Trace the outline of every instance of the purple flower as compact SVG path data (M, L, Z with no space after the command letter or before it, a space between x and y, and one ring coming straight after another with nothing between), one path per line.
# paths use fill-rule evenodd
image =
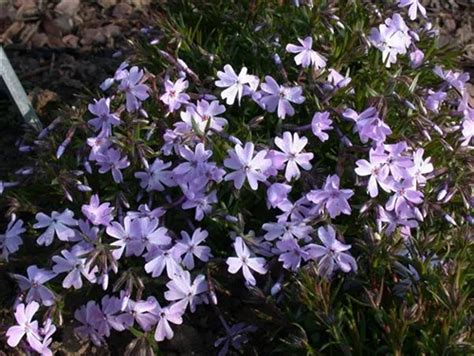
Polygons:
M209 102L205 100L198 100L196 107L189 106L185 112L181 112L181 120L191 127L197 130L199 134L203 134L211 129L219 132L223 131L223 127L228 124L227 119L217 116L225 112L225 107L216 100Z
M150 252L155 247L161 247L171 243L171 239L166 228L158 226L159 221L156 219L151 219L147 217L141 217L143 218L134 219L131 224L132 233L130 241L127 244L130 252L137 256L141 256L145 249Z
M408 13L411 20L415 20L417 17L417 13L419 9L420 13L423 17L426 17L426 12L425 8L421 5L420 0L399 0L398 7L401 7L400 8L409 6Z
M190 99L189 95L184 92L188 88L189 82L183 78L179 78L175 83L171 82L168 78L164 83L165 89L165 93L159 97L164 104L168 105L168 109L171 113L177 110L183 105L187 105Z
M328 118L330 116L329 112L325 111L326 112L316 112L312 118L311 127L313 134L317 137L323 142L324 142L329 139L329 135L325 132L324 131L333 129L332 124L332 120Z
M34 301L26 305L22 303L17 306L15 312L15 317L17 325L10 327L6 333L8 345L15 348L26 334L27 343L34 349L41 349L41 337L39 334L38 321L31 321L39 308L39 304Z
M137 172L133 175L137 178L141 180L140 186L148 191L164 191L166 186L170 187L175 185L174 178L174 174L170 171L165 170L171 166L171 162L166 163L161 160L157 158L148 170L144 172L143 171Z
M86 263L87 259L83 257L84 251L80 248L73 248L72 251L66 250L62 250L61 253L64 257L58 256L53 256L52 259L55 264L53 267L53 271L57 274L68 272L68 273L63 281L62 286L67 289L72 286L76 289L81 289L83 284L81 276L83 276L92 283L96 283L96 277L95 275L98 269L96 266L91 271L90 264Z
M385 228L385 233L388 235L394 234L393 233L399 225L406 228L414 228L418 227L418 222L415 220L413 215L402 216L398 214L394 211L386 211L382 206L378 206L377 215L377 220L379 227L380 232L382 228L382 223L387 223L387 226Z
M447 93L441 90L436 92L429 90L428 95L425 101L425 104L428 109L429 110L433 112L438 113L439 111L439 107L447 97Z
M463 146L468 146L472 140L474 136L474 118L468 117L467 117L463 120L462 125L462 133L464 141L460 144Z
M424 150L422 148L418 148L413 154L413 167L406 168L409 174L418 184L423 186L427 180L424 175L431 173L434 169L433 165L430 163L431 157L423 159Z
M444 71L440 66L436 66L433 71L439 77L444 80L451 86L458 90L461 94L464 92L466 85L470 77L468 73L454 72L451 70Z
M277 114L279 118L283 119L287 116L293 116L295 112L291 104L292 103L299 104L303 103L305 99L302 95L302 88L298 86L290 87L281 86L270 76L265 76L265 83L261 83L262 97L259 102L264 106L267 111L274 112L277 110Z
M127 211L127 216L129 216L134 219L135 218L146 217L158 219L166 214L166 210L162 207L158 207L152 210L150 208L147 204L142 204L138 207L137 211Z
M82 212L93 225L101 225L108 226L113 219L112 213L115 209L112 207L110 207L110 203L100 203L99 196L96 194L91 197L89 205L83 205L81 209Z
M372 159L374 162L378 162L385 165L389 168L390 172L397 181L401 180L403 178L407 177L407 169L413 166L413 162L411 158L407 156L401 155L406 151L407 147L407 143L403 141L395 144L380 145L376 147L375 151L372 152Z
M49 318L43 323L43 327L39 328L39 333L42 338L41 345L40 347L34 349L41 355L44 356L53 356L53 354L49 346L52 342L52 336L56 331L56 326L52 324L52 320Z
M166 267L166 269L168 278L172 278L176 275L182 274L182 268L179 263L180 261L175 254L175 250L172 248L165 250L155 246L151 251L144 255L147 262L144 267L145 271L150 274L155 278L160 277Z
M21 236L19 236L27 230L23 226L23 222L20 218L17 221L15 213L14 215L13 213L11 219L4 234L0 234L0 248L2 251L2 258L8 261L8 256L13 253L19 250L19 246L23 244Z
M153 312L156 316L158 320L157 327L154 336L155 340L159 342L168 339L173 339L174 333L169 323L171 323L178 325L182 324L182 316L184 313L184 309L180 303L175 303L162 308L158 302Z
M75 231L71 228L78 225L78 221L73 218L74 214L70 209L66 209L61 213L53 211L50 217L43 213L37 213L36 216L37 223L32 226L36 229L38 229L47 227L46 231L40 235L37 241L38 245L50 246L53 241L55 233L61 241L70 241L75 235Z
M360 160L356 161L357 167L355 170L356 174L360 176L370 176L368 183L367 189L372 199L378 195L378 185L380 185L384 190L389 191L385 184L387 178L389 174L389 167L382 162L378 161L374 158L374 154L375 150L371 148L369 155L371 161L364 160Z
M107 137L111 131L111 126L120 125L120 118L116 114L110 113L110 98L101 98L98 102L96 99L94 104L89 104L88 109L95 117L87 122L88 124L94 127L96 131L102 130Z
M105 343L104 336L97 330L96 325L98 319L103 318L103 314L98 305L94 301L90 301L85 305L82 306L74 312L74 318L83 324L73 330L80 338L85 339L89 339L97 346L101 346Z
M252 190L257 190L259 181L263 182L267 179L263 172L271 166L272 162L271 160L265 158L267 151L260 151L254 157L254 144L248 141L243 148L241 145L236 145L235 149L227 151L230 157L224 160L224 166L233 170L233 172L227 174L224 179L226 181L232 180L236 189L241 189L246 179L247 179Z
M203 143L200 143L195 146L194 152L187 146L181 147L180 152L181 157L188 161L178 165L173 171L178 182L182 181L186 182L190 182L201 177L206 174L207 168L207 163L208 159L212 156L212 150L206 150Z
M317 52L312 49L312 45L313 41L311 35L303 39L298 38L298 42L302 45L300 46L289 43L286 47L286 51L292 53L298 53L294 59L296 64L306 68L313 64L315 69L320 69L326 66L326 58L322 56Z
M419 204L423 202L423 193L416 190L415 182L414 179L405 179L400 182L393 180L387 184L394 193L387 202L385 208L390 211L394 210L398 214L406 215L411 209L410 203L415 204Z
M137 301L128 300L128 302L124 309L132 316L144 331L148 331L152 329L158 322L158 318L152 313L156 308L158 303L154 297L150 297L145 301L141 300ZM129 324L131 327L133 324L133 320Z
M277 183L273 183L267 190L267 205L272 207L273 208L277 207L280 203L287 199L288 195L291 191L292 187L291 186L287 184Z
M98 156L105 154L112 144L108 137L104 136L104 135L103 131L96 137L89 138L87 139L87 143L91 148L91 150L89 156L89 160L92 161L96 161Z
M276 252L280 255L278 260L283 263L283 267L289 270L294 271L298 270L301 264L302 260L306 260L309 256L308 252L307 252L299 246L297 239L285 239L277 242L276 247L277 247Z
M121 151L117 149L109 148L105 153L97 155L96 160L99 166L99 173L105 173L111 171L113 178L116 183L121 183L123 180L123 176L121 170L127 168L130 164L126 155L122 157L121 155Z
M212 205L218 202L216 190L212 191L208 194L201 190L193 191L191 189L187 189L185 192L186 201L182 204L182 208L186 210L195 208L195 220L200 221L207 215L209 215L212 211Z
M309 255L314 259L319 259L318 265L318 269L321 274L326 277L329 278L338 267L344 272L357 271L357 265L355 259L350 254L345 252L349 250L352 246L343 244L336 239L336 232L332 226L328 225L326 229L323 227L318 228L318 236L324 245L310 244L307 249Z
M139 235L139 227L137 223L133 223L131 216L126 216L124 219L123 225L115 221L108 225L106 229L106 234L118 240L110 244L111 246L118 247L112 251L112 255L117 260L121 258L124 251L126 251L126 256L136 255L140 255L136 251L132 250L130 243L132 239L136 239Z
M345 87L350 83L352 79L351 78L347 76L345 77L343 76L333 68L330 68L327 80L332 84L334 88L339 89Z
M54 304L55 298L53 292L43 285L45 283L55 277L56 275L54 272L43 269L38 268L35 264L27 268L27 272L28 278L18 274L12 274L12 277L16 279L22 292L28 291L25 300L27 304L33 301L39 302L46 306L50 306Z
M283 162L287 162L285 176L286 180L289 182L292 178L299 179L301 173L298 167L299 166L305 170L310 170L312 166L311 167L310 161L313 157L313 153L303 153L301 152L307 144L308 141L306 137L299 137L298 133L293 133L293 137L289 131L283 133L283 138L277 137L275 139L275 145L284 153L279 153L283 158Z
M96 314L95 327L98 330L99 334L109 337L110 335L111 328L118 331L123 331L129 326L133 323L133 318L130 314L122 312L121 308L122 304L120 299L116 297L112 297L105 295L101 301L101 309L102 315Z
M133 66L127 74L121 81L118 89L125 93L126 99L126 107L128 112L133 112L138 110L141 105L141 101L146 100L149 96L149 87L144 84L140 84L140 82L144 76L144 72L137 67Z
M349 189L339 189L340 180L337 175L327 176L326 182L323 189L312 190L306 195L307 199L316 204L324 204L327 211L332 219L343 213L347 215L351 215L351 208L347 201L349 199L353 196L354 192Z
M348 119L352 120L357 124L354 128L354 132L358 132L362 143L366 143L369 138L377 142L385 142L386 136L391 134L392 132L388 125L385 124L379 117L376 109L372 107L368 108L359 114L352 109L348 109L343 112L343 116Z
M177 301L184 310L189 305L191 313L194 313L197 305L202 303L205 297L201 295L208 291L208 286L204 275L201 274L196 277L191 284L191 276L188 271L184 271L179 275L174 276L171 281L166 284L168 290L164 294L165 299L169 301Z
M195 255L200 261L207 262L211 256L212 258L211 249L207 246L198 246L205 241L208 236L208 232L206 230L202 230L199 228L193 232L192 238L186 231L181 231L181 235L182 239L177 241L175 248L176 253L181 257L184 253L183 263L185 267L189 270L193 270L195 265L194 258Z
M124 62L122 62L116 71L114 75L114 77L105 79L102 83L101 82L100 88L103 92L110 88L112 84L116 81L120 81L128 75L128 71L126 68L128 67L128 63Z
M295 239L300 239L307 240L312 232L312 228L304 223L299 221L279 221L276 223L266 223L262 225L262 229L266 231L264 238L267 240L271 241L278 238L282 240Z
M231 65L227 64L224 67L224 72L218 70L217 75L219 80L215 81L215 86L222 88L227 88L221 92L221 98L226 100L227 105L233 105L236 97L240 106L241 99L244 93L244 89L246 86L246 84L250 84L255 83L256 79L253 75L247 75L247 68L243 67L238 76L235 72Z
M424 54L420 49L416 48L410 54L410 66L414 69L418 68L423 62L424 58Z
M252 270L260 274L264 274L268 271L265 266L266 262L265 258L259 257L251 257L251 253L249 249L241 237L237 236L234 243L234 247L237 257L231 257L227 258L226 262L228 266L228 272L233 274L237 273L241 268L246 281L250 286L255 286L256 281L251 271Z
M378 49L382 52L382 60L388 68L397 61L397 55L401 54L403 55L407 53L407 50L410 45L412 40L408 32L409 30L402 18L399 14L394 14L392 18L386 19L384 24L379 25L379 28L372 28L369 38L370 42Z

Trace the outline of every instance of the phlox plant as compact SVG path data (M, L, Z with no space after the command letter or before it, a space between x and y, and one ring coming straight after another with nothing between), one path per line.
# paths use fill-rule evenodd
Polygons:
M13 316L3 320L5 352L15 348L44 355L66 350L67 330L80 342L119 354L187 353L248 354L466 354L473 351L471 328L472 282L472 144L474 113L468 91L469 76L456 69L456 51L438 44L438 33L427 19L425 9L419 1L370 2L359 0L335 1L180 1L159 5L155 29L143 29L143 38L133 46L134 52L111 76L83 96L83 104L66 109L40 133L30 133L20 147L26 167L6 174L0 185L7 218L0 239L5 277L15 293L3 297Z

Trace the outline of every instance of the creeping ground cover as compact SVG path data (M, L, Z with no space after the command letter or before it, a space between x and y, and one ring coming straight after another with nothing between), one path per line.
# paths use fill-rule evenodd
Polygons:
M142 30L147 39L133 44L134 54L97 88L83 89L81 106L67 107L39 133L29 132L18 148L23 168L0 176L0 202L4 216L0 230L2 301L0 347L5 353L149 355L156 354L332 355L403 354L436 354L465 355L474 352L472 329L473 244L472 240L474 111L468 90L469 76L456 68L457 50L438 44L438 32L427 19L425 10L419 0L375 1L196 1L178 0L161 3L155 26Z

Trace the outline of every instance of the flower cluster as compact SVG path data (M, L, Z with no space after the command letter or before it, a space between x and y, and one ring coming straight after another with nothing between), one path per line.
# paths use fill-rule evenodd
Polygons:
M470 105L466 87L469 76L426 62L423 52L414 45L427 33L413 26L409 27L398 12L370 31L366 50L377 59L381 51L381 71L396 66L412 71L428 65L439 86L419 88L416 106L395 92L366 99L358 93L357 76L352 67L339 67L339 61L316 35L303 33L301 38L291 38L275 61L281 72L249 74L253 69L225 64L202 81L184 61L160 49L159 57L170 63L165 72L157 75L124 62L101 86L103 97L92 100L74 131L80 127L86 135L69 148L69 135L56 152L60 163L62 154L73 156L77 164L70 176L58 176L69 202L59 206L39 208L27 232L24 222L14 215L0 239L3 260L19 251L25 231L40 248L49 251L50 266L32 264L25 272L12 274L20 289L15 311L16 324L7 331L8 345L48 355L55 328L51 314L71 293L88 297L75 307L75 335L102 347L113 334L130 331L135 335L152 334L157 343L174 337L174 328L206 303L218 311L215 270L227 271L227 277L250 290L260 289L261 294L272 298L280 294L285 277L314 267L319 278L328 282L351 277L365 268L358 263L364 254L356 246L361 233L354 219L364 215L364 228L388 239L400 234L408 244L424 221L432 194L431 181L436 177L435 166L425 152L433 131L444 137L450 133L463 148L470 147L474 133L474 110ZM255 327L237 323L231 328L217 312L227 334L215 344L238 349L245 339L241 334L255 331ZM397 120L419 110L421 134L402 135ZM441 128L428 118L449 106L459 122L452 127ZM407 8L411 21L426 13L418 0L400 1L398 7ZM436 200L443 201L456 193L443 186ZM41 306L46 310L43 327L33 318ZM388 99L400 101L401 110L388 112ZM246 121L249 111L259 116ZM41 142L48 135L45 130L37 141ZM97 294L82 293L86 288ZM456 222L445 212L445 219ZM393 74L392 80L402 80Z

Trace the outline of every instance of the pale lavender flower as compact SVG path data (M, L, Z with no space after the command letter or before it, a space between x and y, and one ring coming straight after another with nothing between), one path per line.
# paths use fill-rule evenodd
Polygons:
M13 326L8 329L6 334L7 338L7 344L11 347L16 347L25 335L28 343L34 349L41 349L41 337L39 334L38 321L32 320L39 308L39 304L34 301L26 305L22 303L17 306L15 312L15 317L17 325Z
M376 108L370 107L359 114L351 109L345 110L342 115L346 118L354 121L356 124L354 131L359 133L360 138L362 143L367 143L369 138L376 142L385 142L386 136L391 134L392 132L389 126L379 117Z
M13 253L19 250L19 246L23 244L21 234L27 230L23 226L23 221L20 219L17 220L15 214L12 214L11 219L4 234L0 234L0 248L2 251L2 258L8 261L8 256Z
M325 185L322 189L312 190L306 195L307 199L316 204L320 204L324 203L324 205L331 218L335 218L342 213L347 215L351 215L351 208L347 200L353 196L354 192L349 189L339 189L340 180L337 175L327 177Z
M37 244L48 246L52 244L55 234L62 241L70 241L75 235L75 230L71 227L78 226L78 221L74 218L74 214L70 209L66 209L61 213L53 211L50 216L40 212L36 214L37 223L32 226L36 229L47 228L45 232L41 234L37 240Z
M54 304L55 298L53 292L43 285L45 283L55 277L56 275L54 272L39 268L35 264L27 268L27 277L17 274L12 274L12 277L16 279L20 288L22 292L27 292L25 299L25 302L28 303L35 301L41 303L46 306L50 306Z
M416 181L416 183L422 186L426 184L427 178L424 176L432 172L433 172L434 168L432 163L430 163L431 157L423 159L424 150L422 148L418 148L413 154L413 167L406 168L410 176Z
M221 92L221 98L226 100L227 105L233 105L236 97L240 106L241 99L244 93L244 89L246 85L255 82L255 77L247 74L247 68L243 66L238 76L235 72L231 65L227 64L224 67L224 72L218 70L217 75L219 80L215 81L215 86L222 88L227 88Z
M154 208L152 211L150 208L147 204L140 204L137 210L138 211L127 211L127 216L129 216L133 219L137 218L146 217L158 219L166 214L166 209L165 209L161 207Z
M179 274L182 273L182 268L179 263L180 261L175 254L175 250L172 248L164 250L156 246L154 246L148 253L144 255L147 262L144 266L145 271L150 274L155 278L160 277L163 272L166 268L167 275L170 279Z
M394 210L398 214L405 215L412 209L410 204L421 204L423 201L423 193L416 190L416 187L414 179L405 179L400 182L393 180L387 184L394 193L389 199L386 204L385 208L390 211Z
M390 172L397 181L407 177L407 169L413 166L413 162L411 157L403 155L407 148L406 142L402 141L395 144L390 144L380 145L376 147L375 151L372 152L372 156L371 160L385 165L389 168Z
M189 82L183 78L179 78L176 82L173 82L168 79L165 80L164 85L165 89L165 93L159 97L164 104L168 105L169 112L173 112L179 109L183 105L187 105L190 99L189 95L184 92L188 88Z
M468 73L458 72L454 72L451 70L444 71L440 66L436 66L433 71L437 75L444 80L451 86L458 90L460 93L464 93L466 87L466 83L469 81L470 77Z
M414 228L418 227L418 222L410 215L405 217L398 214L394 211L386 211L382 206L378 206L377 215L377 220L380 232L382 229L382 222L387 224L384 231L388 235L392 235L396 228L400 226L408 228Z
M306 137L299 137L298 133L294 132L292 137L290 132L287 131L283 133L283 138L277 137L275 139L275 144L282 152L278 152L283 158L283 162L286 162L285 178L288 182L292 180L292 178L299 179L301 174L299 168L300 167L306 170L310 170L312 166L311 167L310 161L313 157L313 153L305 153L301 152L307 144L308 141Z
M101 306L102 316L96 320L95 325L96 328L100 334L109 337L110 335L111 328L117 331L124 331L133 321L129 313L123 313L121 309L121 300L116 297L105 295L101 301Z
M141 180L140 186L148 191L164 191L166 186L170 187L176 185L174 181L174 174L170 171L165 170L171 166L171 162L166 163L161 160L157 158L151 166L145 171L135 172L134 176Z
M120 125L120 118L115 114L110 112L110 98L101 98L98 102L97 100L92 104L88 104L88 109L95 117L87 122L89 125L93 126L96 131L101 130L108 136L110 134L112 126Z
M201 304L206 299L202 294L208 292L208 286L204 275L200 274L191 283L191 274L187 271L183 271L180 275L176 275L166 285L168 289L164 294L165 299L169 301L174 301L180 304L180 306L185 310L189 304L190 312L194 313L197 305Z
M149 87L144 84L140 84L140 82L144 76L144 72L137 67L133 66L124 78L122 79L118 88L121 91L125 93L126 99L126 107L128 112L133 112L138 110L141 105L141 101L146 100L149 96Z
M250 270L252 270L260 274L264 274L268 271L265 266L266 262L265 258L259 257L251 257L251 253L249 249L241 237L237 236L233 245L236 253L238 257L231 257L227 258L226 262L228 266L228 272L233 274L237 273L241 268L246 281L250 286L255 286L256 282L255 278Z
M378 161L374 159L374 154L375 150L371 148L369 155L370 161L364 160L360 160L356 161L357 166L355 169L356 174L360 176L370 176L368 183L367 189L372 199L378 195L378 185L380 185L384 190L389 191L385 184L386 181L389 174L389 167L382 162Z
M177 241L175 248L176 253L182 258L183 253L185 256L182 260L184 265L188 270L192 270L195 266L194 257L195 255L200 261L207 262L211 256L212 258L211 249L207 246L200 246L201 243L205 241L208 236L208 232L199 228L193 232L192 237L185 231L181 231L181 235L182 239Z
M391 18L387 19L384 24L379 25L379 28L372 28L369 38L370 42L378 49L382 52L382 60L388 68L397 61L397 55L401 54L403 55L407 53L407 50L412 41L411 37L408 32L409 30L402 18L399 14L394 14Z
M330 224L327 228L321 227L318 230L318 236L324 245L311 244L307 246L307 253L314 259L319 259L318 266L319 273L327 278L331 276L335 270L340 269L344 272L357 271L357 264L354 258L347 252L351 247L350 245L343 244L336 239L336 233L334 229Z
M100 164L99 173L105 173L111 171L113 178L116 183L121 183L123 180L123 176L121 170L127 168L130 164L126 155L124 157L119 149L109 148L105 153L97 155L96 159L98 166Z
M127 66L128 68L128 63L124 62L123 63L122 62L112 78L107 78L101 83L100 88L103 92L110 88L115 81L119 81L126 77L128 73Z
M398 5L398 7L402 8L403 7L409 7L408 11L409 17L412 21L416 19L417 18L418 10L422 16L426 18L426 10L422 5L420 0L399 0Z
M426 97L425 104L428 109L429 110L435 113L439 113L439 107L447 97L447 93L443 91L439 91L435 92L430 89L429 91L428 89L428 96Z
M424 58L424 54L420 49L416 48L410 53L410 66L414 69L420 67L423 62Z
M254 144L248 141L243 148L241 145L236 145L235 148L228 151L229 157L224 160L224 166L233 170L233 172L227 174L224 179L226 181L233 181L236 189L241 189L246 179L247 179L252 190L257 190L259 181L265 182L267 179L263 172L271 166L272 162L271 160L265 158L267 151L260 151L254 157Z
M103 131L96 137L92 137L87 139L87 144L92 148L88 157L90 161L96 161L98 156L105 154L112 144L108 137L104 136L104 135Z
M99 196L96 194L91 196L90 202L87 206L87 204L82 205L81 211L93 225L101 225L108 226L113 219L112 213L115 209L112 207L110 207L110 203L100 203Z
M303 103L305 99L302 93L302 89L300 86L290 87L281 86L270 76L265 76L265 83L261 83L262 95L260 102L268 112L274 112L276 111L279 118L283 119L287 116L293 116L295 112L291 104L292 103L299 104Z
M182 203L182 208L186 210L195 208L195 213L194 217L197 221L201 221L205 216L210 214L213 208L212 205L218 202L216 190L212 191L208 194L201 190L195 191L188 189L185 192L186 201Z
M298 38L298 42L302 45L300 46L289 43L286 47L286 51L292 53L298 53L294 59L296 64L306 68L312 65L316 69L320 69L326 67L326 58L317 52L312 49L313 40L311 36L309 36L304 39Z
M174 333L170 325L170 322L174 324L179 325L183 323L182 316L185 310L180 303L176 303L169 305L166 307L161 307L158 302L153 312L156 317L158 321L156 329L154 336L155 340L159 342L168 339L173 339Z
M332 125L333 121L329 118L330 116L329 112L325 111L326 112L316 112L313 116L311 124L311 128L314 135L319 138L323 142L328 141L329 135L325 131L333 129Z
M56 326L52 324L52 320L53 319L49 318L43 323L43 327L39 328L39 333L42 338L41 344L42 345L35 349L41 356L53 356L53 354L50 348L49 347L53 340L52 341L52 336L56 331Z
M195 147L194 151L187 146L181 147L180 152L181 157L187 161L180 164L172 170L178 182L190 182L194 180L202 177L206 173L207 169L207 163L208 159L212 156L212 150L206 150L203 143L198 143Z
M292 188L290 185L281 183L273 183L267 190L267 204L268 206L273 208L277 207L280 203L287 199L289 193L291 192Z
M308 240L313 229L309 226L302 222L298 221L279 221L275 223L264 223L261 228L266 231L264 238L269 241L277 239L283 240L296 239Z
M225 107L216 100L209 102L205 100L199 100L196 106L189 106L185 111L180 114L182 121L200 133L198 134L203 134L210 130L214 130L218 132L223 131L223 127L228 123L224 117L217 116L225 112Z
M463 142L460 144L463 146L468 146L472 140L474 136L474 118L467 117L463 120L462 124L462 128Z
M297 239L287 239L276 242L276 251L279 255L278 261L282 262L284 268L289 270L294 271L298 270L301 264L302 260L306 260L309 256L308 252L303 249L298 243Z
M63 281L62 286L67 289L72 286L76 289L82 289L83 283L81 275L85 277L89 282L94 283L96 282L96 277L95 275L98 269L96 265L92 270L90 264L86 263L87 258L83 257L85 251L80 248L73 248L72 251L66 250L62 250L61 253L63 257L59 256L53 256L52 259L55 264L52 269L56 274L67 273L67 274Z
M131 247L130 243L133 239L137 239L140 233L138 224L137 222L133 223L132 217L127 216L124 218L123 225L118 222L113 222L107 226L106 230L106 234L118 240L111 243L111 246L118 247L112 250L112 254L115 259L120 259L124 251L126 256L137 255L141 255L134 251Z
M138 301L128 300L127 304L124 309L126 310L128 314L132 316L133 318L140 326L144 331L149 331L157 324L158 320L157 316L153 312L156 308L158 303L155 297L147 297L147 300L140 300ZM134 324L132 319L129 323L130 327Z
M330 67L327 80L332 84L334 88L339 89L345 87L350 83L352 79L348 76L344 76L342 75L334 69Z
M132 233L132 237L127 244L130 252L137 256L141 256L145 249L150 252L155 247L162 247L171 243L171 239L166 228L158 226L159 221L156 219L151 219L147 217L141 217L143 218L134 219L131 224Z
M74 315L75 319L79 321L82 325L74 329L74 333L82 339L89 339L97 346L102 346L105 342L104 335L100 334L96 327L96 323L97 319L103 316L103 315L98 305L94 301L90 301L85 305L81 306L80 308L75 311Z

